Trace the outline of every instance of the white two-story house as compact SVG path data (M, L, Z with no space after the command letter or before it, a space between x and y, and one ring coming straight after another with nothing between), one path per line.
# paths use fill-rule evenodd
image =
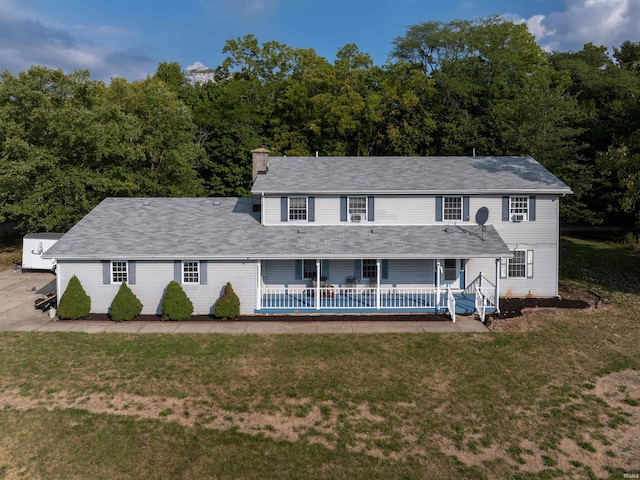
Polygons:
M241 301L242 314L305 313L446 312L494 311L499 308L499 297L532 296L544 297L557 296L559 241L559 199L572 190L531 157L271 157L264 147L253 151L253 198L106 198L45 254L58 262L57 288L61 295L72 275L77 275L92 300L92 312L106 313L121 282L126 281L144 305L143 313L159 313L164 290L171 279L182 284L199 314L210 314L226 282L231 282Z

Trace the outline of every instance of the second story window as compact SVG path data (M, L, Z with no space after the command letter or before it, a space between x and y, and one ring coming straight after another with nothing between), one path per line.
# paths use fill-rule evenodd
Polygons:
M307 213L308 209L307 202L307 197L289 197L289 209L289 221L307 221Z
M519 196L517 197L510 197L509 202L509 216L512 221L529 221L529 197L525 196Z
M358 222L367 221L367 197L348 197L348 218L350 222Z
M461 196L456 196L452 197L443 197L443 220L447 221L448 220L460 221L463 219L462 198Z

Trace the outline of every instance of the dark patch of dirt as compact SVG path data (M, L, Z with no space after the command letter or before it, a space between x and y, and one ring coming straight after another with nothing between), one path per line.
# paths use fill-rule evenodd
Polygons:
M579 310L591 308L598 308L603 302L603 298L596 293L561 283L559 286L559 296L550 298L500 298L500 314L493 315L493 319L499 319L512 318L520 316L527 310L562 309L574 309Z

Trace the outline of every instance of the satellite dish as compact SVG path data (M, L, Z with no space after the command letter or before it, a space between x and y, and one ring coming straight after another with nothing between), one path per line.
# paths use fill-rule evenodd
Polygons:
M477 212L475 218L476 223L479 225L485 225L488 220L489 215L489 211L487 207L481 207Z

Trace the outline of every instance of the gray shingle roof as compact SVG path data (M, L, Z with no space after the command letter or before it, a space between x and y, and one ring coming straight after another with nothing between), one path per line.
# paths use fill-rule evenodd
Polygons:
M461 227L448 225L414 226L385 226L357 225L315 226L311 224L301 226L264 226L260 224L257 213L252 213L252 199L238 198L107 198L77 224L46 252L45 256L60 259L223 259L318 258L457 258L510 256L510 251L492 226L486 226L484 233L479 226Z
M571 193L571 189L531 157L512 156L492 157L434 157L269 157L269 173L257 177L253 187L253 193L302 193L306 194L327 193L347 194L352 193L368 194L375 193L451 193L484 194L535 193L566 194Z

